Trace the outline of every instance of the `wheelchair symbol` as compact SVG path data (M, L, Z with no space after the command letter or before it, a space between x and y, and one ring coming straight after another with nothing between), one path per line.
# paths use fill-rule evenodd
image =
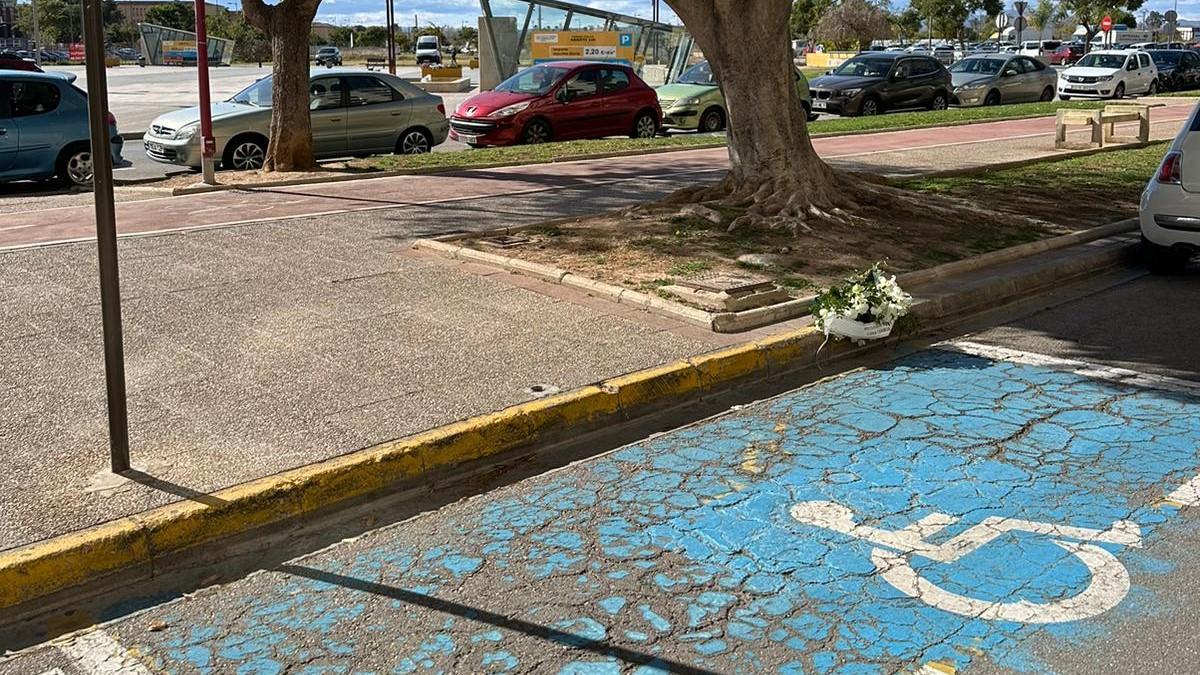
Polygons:
M875 544L870 557L883 579L903 593L945 611L975 618L1031 623L1057 623L1085 619L1108 611L1121 602L1131 587L1128 572L1122 563L1106 549L1087 542L1098 542L1141 548L1140 526L1129 520L1115 521L1108 530L1100 530L997 517L990 517L942 544L929 543L928 538L959 520L955 517L936 513L925 517L900 530L887 530L859 524L849 508L830 501L809 501L795 504L789 512L797 521L855 537ZM1089 585L1076 595L1043 603L987 601L960 595L944 589L924 578L909 564L907 557L913 555L944 563L954 562L1006 533L1015 531L1051 536L1054 543L1080 560L1090 571Z

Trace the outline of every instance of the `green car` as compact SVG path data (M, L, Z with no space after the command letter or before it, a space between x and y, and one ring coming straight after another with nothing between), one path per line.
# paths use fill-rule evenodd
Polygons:
M663 114L663 128L671 130L690 130L708 132L717 132L726 128L727 114L723 94L707 61L703 61L690 68L677 79L675 83L656 88ZM797 90L809 122L816 118L811 114L811 98L808 81L797 68L795 75Z

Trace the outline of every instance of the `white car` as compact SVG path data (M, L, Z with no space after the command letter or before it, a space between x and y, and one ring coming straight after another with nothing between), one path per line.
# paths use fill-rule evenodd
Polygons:
M1139 213L1140 227L1152 270L1159 273L1168 273L1181 270L1192 256L1200 252L1200 125L1200 104L1197 104L1187 122L1176 136L1157 173L1149 182L1141 197Z
M1143 51L1121 50L1107 50L1089 53L1082 57L1075 65L1064 70L1059 74L1057 91L1060 98L1065 101L1073 98L1118 99L1130 94L1156 95L1159 87L1157 68L1149 54Z

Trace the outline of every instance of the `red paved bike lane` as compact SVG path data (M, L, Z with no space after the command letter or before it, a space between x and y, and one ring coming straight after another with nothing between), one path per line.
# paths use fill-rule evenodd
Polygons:
M668 177L719 171L728 165L725 149L709 149L559 163L473 170L437 175L405 176L277 188L232 191L122 202L117 204L118 231L124 235L289 218L450 202L492 196L505 196L624 181L645 177ZM986 144L1031 137L1049 137L1054 131L1054 117L1041 118L820 138L813 140L818 153L827 160L973 144ZM89 205L34 210L24 213L20 221L0 226L0 248L94 238L93 208ZM1189 100L1154 110L1154 122L1170 122L1185 119L1192 108ZM979 163L987 162L985 153L979 153Z

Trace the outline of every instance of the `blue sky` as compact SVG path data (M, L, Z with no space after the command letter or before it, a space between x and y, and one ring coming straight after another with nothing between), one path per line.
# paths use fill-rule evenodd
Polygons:
M460 26L464 24L475 25L480 12L479 0L393 0L399 24L408 25L416 14L421 25L431 22L441 25ZM385 12L383 0L322 0L318 13L318 20L338 24L383 24ZM651 16L651 0L574 0L579 4L646 18ZM1156 10L1162 12L1177 7L1181 19L1200 19L1200 0L1149 0L1137 14L1140 19L1143 11ZM516 15L515 7L519 4L511 0L492 0L493 8L498 15ZM678 22L664 1L660 4L663 21ZM238 6L237 0L216 0L230 6ZM892 3L896 7L907 6L907 0ZM554 19L545 11L544 20L548 23Z

